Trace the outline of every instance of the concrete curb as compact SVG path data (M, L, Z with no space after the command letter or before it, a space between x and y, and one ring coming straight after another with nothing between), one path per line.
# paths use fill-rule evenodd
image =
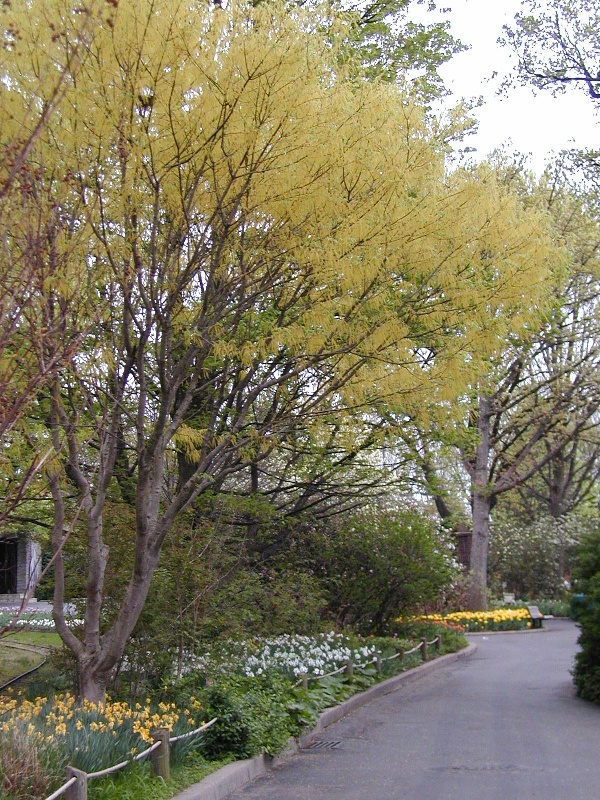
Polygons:
M230 764L223 767L175 796L172 800L223 800L230 794L283 762L288 757L307 745L324 730L349 713L378 698L399 689L402 685L410 683L437 669L474 654L478 645L471 643L463 650L437 658L384 681L350 698L338 706L324 710L313 729L296 740L290 740L289 748L276 758L263 755Z

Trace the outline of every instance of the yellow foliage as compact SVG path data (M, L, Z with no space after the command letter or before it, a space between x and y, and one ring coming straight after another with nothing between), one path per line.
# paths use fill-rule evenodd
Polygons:
M127 324L153 341L160 314L173 320L168 335L156 342L155 361L194 344L206 355L206 374L231 359L246 371L256 362L271 362L282 350L298 358L298 369L318 368L328 375L341 403L354 408L381 399L452 399L497 349L508 331L520 329L545 300L548 270L563 257L553 245L544 213L522 206L485 168L448 174L443 158L448 135L429 123L425 110L394 86L355 82L338 63L336 22L324 6L308 10L275 3L228 3L226 9L207 2L175 3L171 0L122 0L89 26L63 100L50 117L30 155L35 181L47 192L40 213L59 208L73 219L56 242L66 269L41 286L78 307L77 321L89 315L90 303L111 336L90 337L85 350L86 369L99 377L119 366L118 324ZM70 39L54 33L75 28L73 6L64 0L34 0L15 14L23 44L3 53L4 88L0 96L0 129L4 137L16 137L31 106L40 107L57 84L50 64L64 64ZM193 462L205 432L180 427L176 443ZM32 204L15 195L9 202L17 233L26 228Z

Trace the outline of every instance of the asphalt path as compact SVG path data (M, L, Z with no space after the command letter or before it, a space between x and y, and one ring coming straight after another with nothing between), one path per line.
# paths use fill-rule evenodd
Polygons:
M303 750L252 783L228 796L228 800L397 800L598 800L600 796L600 708L576 698L570 677L579 629L567 620L545 621L543 631L482 635L472 638L478 649L472 657L455 662L362 707L320 733L315 746Z

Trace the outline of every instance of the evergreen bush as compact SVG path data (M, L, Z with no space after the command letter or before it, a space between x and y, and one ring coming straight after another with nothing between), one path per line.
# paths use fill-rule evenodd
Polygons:
M583 537L579 550L579 561L573 588L574 592L579 598L577 619L581 627L581 632L578 642L581 649L577 655L573 675L578 695L600 705L600 531L595 531Z

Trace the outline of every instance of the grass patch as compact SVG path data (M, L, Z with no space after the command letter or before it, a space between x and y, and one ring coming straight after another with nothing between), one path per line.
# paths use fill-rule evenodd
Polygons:
M184 763L172 766L170 780L166 782L153 776L148 761L133 765L116 774L100 779L90 781L88 785L88 800L168 800L234 760L229 758L209 762L197 754L191 754Z
M0 685L8 682L40 664L51 652L62 648L62 643L57 633L49 631L19 631L6 634L0 641ZM20 686L24 688L29 685L40 685L41 693L44 693L44 684L56 685L57 675L49 660L41 669L24 679Z
M38 652L12 647L0 641L0 684L4 684L40 664L44 656Z
M9 633L4 636L2 641L19 643L44 648L57 648L62 647L62 641L57 633L49 631L18 631Z

